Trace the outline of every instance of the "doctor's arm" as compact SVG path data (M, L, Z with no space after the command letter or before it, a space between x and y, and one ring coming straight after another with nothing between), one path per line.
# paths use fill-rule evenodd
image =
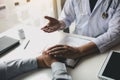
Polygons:
M107 31L108 32L103 33L103 34L96 38L91 42L80 47L78 47L78 50L81 50L78 52L81 52L81 57L83 53L83 55L87 55L100 52L101 53L102 53L110 49L119 44L120 44L120 2L118 6L116 9L116 10L111 19L108 23L108 27L109 27Z
M118 5L116 9L114 14L113 15L111 19L108 23L108 28L107 32L101 35L94 40L93 41L97 46L99 49L101 53L106 51L119 44L120 42L120 2L118 2Z

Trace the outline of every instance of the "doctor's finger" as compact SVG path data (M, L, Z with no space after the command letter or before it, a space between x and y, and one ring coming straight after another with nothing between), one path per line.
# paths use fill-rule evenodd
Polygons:
M47 49L49 50L59 47L64 47L64 45L57 45L53 46Z
M52 32L56 31L55 30L50 28L43 28L42 30L49 33Z
M63 56L65 55L67 50L58 50L60 51L55 51L48 54L52 55Z
M43 27L42 26L41 30L47 29L49 27L47 25Z
M67 50L63 47L57 47L47 50L48 54L49 53L62 50Z
M56 19L48 16L45 16L45 19L47 19L51 22L52 21L56 21Z

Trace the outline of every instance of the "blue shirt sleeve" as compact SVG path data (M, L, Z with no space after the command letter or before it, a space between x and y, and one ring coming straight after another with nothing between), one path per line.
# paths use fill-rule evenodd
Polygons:
M55 62L51 65L52 69L53 79L51 80L72 80L71 76L68 74L65 64L60 62Z
M33 69L37 69L38 68L37 63L37 62L36 58L31 58L33 59L20 59L4 62L0 62L0 80L10 80L23 73L33 70ZM66 69L65 64L58 62L56 62L51 65L53 73L53 79L51 80L72 80L70 76L68 74Z
M5 64L4 63L0 63L0 80L7 80L6 77L6 69L7 69Z
M0 80L10 80L15 77L25 72L32 71L30 70L37 69L37 63L36 58L34 59L26 59L22 60L24 59L19 59L6 62L4 62L0 63Z

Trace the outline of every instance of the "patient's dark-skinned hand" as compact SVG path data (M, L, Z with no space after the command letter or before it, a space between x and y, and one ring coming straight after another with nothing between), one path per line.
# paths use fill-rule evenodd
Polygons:
M49 20L49 23L45 26L42 28L40 29L43 30L45 32L46 32L50 33L55 31L59 29L60 29L61 25L61 23L56 19L51 17L45 16L46 17L44 18Z
M45 52L47 51L43 51L42 55L37 57L37 61L38 67L46 68L51 67L51 64L55 62L56 62L58 61L47 53Z

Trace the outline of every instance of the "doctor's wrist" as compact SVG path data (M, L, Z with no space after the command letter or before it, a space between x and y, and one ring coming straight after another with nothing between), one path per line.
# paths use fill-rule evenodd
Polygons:
M95 43L91 42L88 43L82 46L78 47L79 53L79 57L81 57L92 54L99 53L100 52Z
M65 25L66 26L64 22L61 20L59 21L60 25L60 28L57 30L61 30L65 29Z

